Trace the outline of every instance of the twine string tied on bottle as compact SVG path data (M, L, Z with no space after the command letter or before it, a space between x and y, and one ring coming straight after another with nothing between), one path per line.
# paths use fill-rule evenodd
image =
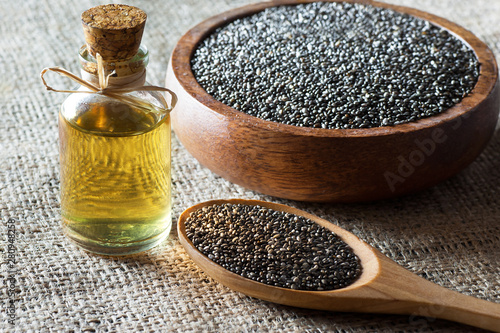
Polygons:
M43 83L47 90L56 92L67 93L97 93L120 101L147 112L154 112L160 114L168 113L174 108L177 101L177 96L169 89L157 86L131 85L124 87L122 86L128 84L116 84L110 85L110 78L114 75L114 71L107 75L105 73L103 58L98 54L96 54L97 64L97 72L98 80L97 84L89 80L85 80L63 68L59 67L54 67L44 68L40 75ZM50 87L43 76L49 71L55 72L60 75L68 77L88 90L61 90ZM167 92L171 95L170 107L164 108L136 96L128 95L127 94L136 91L160 91ZM144 78L145 72L139 76Z

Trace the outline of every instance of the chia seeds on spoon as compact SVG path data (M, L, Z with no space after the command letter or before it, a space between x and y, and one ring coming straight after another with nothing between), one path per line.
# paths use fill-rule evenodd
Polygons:
M362 270L359 260L350 247L333 232L304 217L263 207L238 204L223 204L205 207L193 212L185 222L186 234L196 248L210 259L226 269L241 276L269 285L291 289L316 291L340 289L352 284L360 275Z
M336 129L377 127L405 123L438 114L458 103L475 87L479 74L479 64L473 51L460 40L445 30L421 19L384 8L352 3L317 2L295 5L270 7L260 12L234 21L217 29L200 43L191 60L192 71L199 84L217 100L240 111L262 119L297 126Z

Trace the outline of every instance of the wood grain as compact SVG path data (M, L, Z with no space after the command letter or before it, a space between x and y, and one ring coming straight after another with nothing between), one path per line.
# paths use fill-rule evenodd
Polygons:
M254 200L231 199L207 201L186 209L179 218L178 231L180 242L194 262L207 274L227 287L253 297L281 304L299 307L331 311L399 314L439 318L500 332L500 304L489 302L455 292L432 283L406 270L352 234L326 220L289 206ZM349 245L360 259L363 270L362 274L356 282L346 288L330 291L300 291L267 285L245 278L224 269L197 250L186 235L185 222L190 213L205 206L219 205L224 203L258 205L281 211L303 216L333 231Z
M469 31L447 20L415 9L370 1L360 1L375 6L389 8L425 19L451 32L473 49L481 65L479 79L473 91L458 104L439 115L400 125L367 129L317 129L292 126L263 120L247 115L219 102L205 92L195 79L190 67L190 61L197 44L216 28L234 19L252 14L271 6L311 2L282 0L254 4L226 12L208 19L188 31L178 42L171 56L166 81L167 86L177 93L180 101L172 114L173 129L184 146L197 160L217 174L235 183L268 195L295 200L325 202L346 202L369 201L393 197L421 190L434 185L456 174L474 160L485 147L492 135L497 121L500 102L500 90L497 63L491 50Z

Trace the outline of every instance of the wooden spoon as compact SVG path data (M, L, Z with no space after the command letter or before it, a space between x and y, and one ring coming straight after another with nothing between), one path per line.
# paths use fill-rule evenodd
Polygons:
M328 221L303 211L285 205L253 200L231 199L233 200L214 200L198 204L185 210L179 219L178 232L181 243L194 262L210 276L227 287L253 297L281 304L298 307L332 311L399 314L440 318L494 331L500 332L500 304L482 300L455 292L428 281L410 272L352 234ZM230 272L212 261L198 250L186 236L185 223L190 213L205 206L220 205L225 203L251 205L258 205L276 210L303 216L332 231L351 247L359 258L363 269L361 276L351 285L345 288L331 291L311 291L295 290L266 285Z

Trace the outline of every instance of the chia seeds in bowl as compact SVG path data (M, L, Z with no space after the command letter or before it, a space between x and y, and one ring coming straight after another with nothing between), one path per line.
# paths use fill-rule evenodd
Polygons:
M464 43L446 30L422 19L386 8L343 2L315 2L305 4L276 6L233 21L209 34L198 46L191 59L191 68L198 83L215 99L237 110L262 119L295 126L334 129L368 128L401 124L439 114L461 101L475 87L479 74L479 63L473 51Z
M323 202L356 202L386 199L420 191L453 176L474 160L482 151L494 133L500 102L497 62L491 49L468 30L443 18L411 8L367 0L360 4L344 3L334 0L317 3L312 0L302 0L300 5L294 0L277 0L257 3L230 10L204 20L183 35L172 52L165 83L179 95L179 101L172 113L172 126L180 142L201 164L229 181L264 194L293 200ZM259 35L243 44L246 32L231 35L219 33L232 24L285 10L308 7L318 9L315 13L323 13L318 8L354 8L335 19L361 20L362 15L355 15L355 10L379 13L379 19L372 21L374 25L394 27L393 32L377 43L383 34L369 37L370 29L360 36L358 28L343 29L332 37L319 33L313 36L322 37L326 45L315 50L308 42L291 44L285 33L292 30L291 16L282 15L282 25L288 25L288 31L267 35L278 47L262 48ZM343 44L367 42L370 48L357 47L359 52L330 58L323 56L325 65L320 60L294 64L293 59L300 61L302 56L320 56L329 53L326 47L329 42L340 49ZM204 62L196 63L197 55L213 36L225 37L225 46L241 57L233 63L222 58L223 49L205 49ZM237 109L217 99L209 88L202 86L197 65L213 70L206 78L215 80L213 89L234 99L242 107ZM398 31L414 24L420 42L434 32L435 43L406 43L405 38L412 37ZM269 69L267 56L276 55L279 46L286 49L287 44L298 46L295 52L282 52L274 63L280 70ZM263 120L242 110L246 103L264 116L283 117L282 121ZM429 59L453 44L457 43L440 63ZM400 75L399 67L391 67L392 62L425 76ZM323 24L303 14L301 20L315 28ZM376 45L379 51L376 57L360 57L367 49L374 52ZM254 29L278 29L279 25L265 27L256 21ZM471 64L465 62L459 52L465 52ZM329 67L328 62L343 62L338 66ZM328 67L333 74L320 77ZM445 69L454 68L452 80ZM288 66L278 67L288 59L292 59ZM302 78L305 83L300 85L292 80ZM267 86L268 80L275 80L277 85ZM454 61L462 62L463 66L453 67ZM332 89L338 86L343 87L336 94ZM247 47L254 52L248 59ZM357 48L344 46L344 52ZM304 34L303 39L308 41L313 38ZM438 42L438 37L450 40ZM314 87L313 80L321 82Z
M197 249L214 262L232 272L249 279L269 285L290 289L318 291L340 289L348 286L357 280L362 271L360 260L349 246L333 232L304 217L259 206L226 203L207 206L192 212L185 222L186 235Z

